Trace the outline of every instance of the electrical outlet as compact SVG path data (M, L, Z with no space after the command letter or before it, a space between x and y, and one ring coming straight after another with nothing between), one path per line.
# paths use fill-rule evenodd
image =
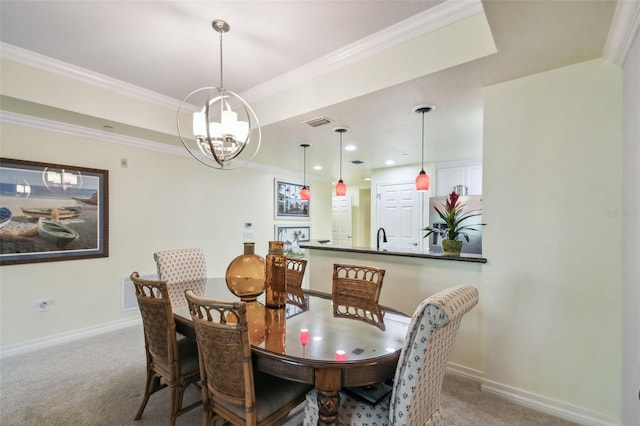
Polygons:
M41 299L38 301L38 305L39 311L43 312L48 311L49 307L49 300L47 299Z

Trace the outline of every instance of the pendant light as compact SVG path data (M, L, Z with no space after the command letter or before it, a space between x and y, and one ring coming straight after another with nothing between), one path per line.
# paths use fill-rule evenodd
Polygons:
M309 144L300 144L300 145L303 149L303 186L300 192L299 196L301 200L305 201L309 201L310 199L310 191L308 187L306 185L306 149L311 145Z
M338 182L335 187L336 191L336 196L346 196L346 192L347 188L345 184L342 179L342 150L343 152L342 143L342 134L351 130L347 127L337 127L332 130L340 134L340 177Z
M424 169L424 115L429 112L435 109L435 106L421 105L414 107L413 111L422 114L422 137L421 170L417 177L415 181L416 185L416 190L420 192L428 191L430 184L430 178L426 173Z
M205 87L195 90L186 96L178 108L177 126L178 134L183 145L192 156L202 163L210 167L220 169L232 169L242 167L254 158L260 148L261 138L261 130L256 114L246 101L235 93L223 87L223 61L222 48L223 34L229 31L230 27L228 23L222 20L213 20L212 25L213 29L219 34L220 60L220 83L218 87ZM255 138L251 135L253 131Z

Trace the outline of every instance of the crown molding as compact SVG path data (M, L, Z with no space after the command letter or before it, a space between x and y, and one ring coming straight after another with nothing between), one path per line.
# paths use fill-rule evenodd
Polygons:
M605 47L604 54L604 58L608 61L618 66L623 66L631 46L640 26L640 2L635 0L619 0L616 9L614 17Z
M0 41L0 56L5 59L78 81L116 92L120 94L139 99L159 106L177 110L180 104L180 101L147 89L95 72L80 67L6 43Z
M477 0L462 1L454 0L449 0L441 4L384 29L329 54L290 71L264 83L244 91L241 96L249 102L268 97L289 88L297 86L335 70L348 65L417 37L437 30L467 18L484 12L481 1Z
M110 132L85 127L38 117L20 114L4 110L0 110L0 123L20 126L45 131L53 132L77 137L88 138L111 143L176 155L180 155L185 156L189 155L184 148L167 144Z
M122 145L129 147L141 149L185 157L191 157L184 147L169 145L168 144L90 128L52 120L12 112L4 110L0 110L0 123L19 126L38 130L58 133L77 137L94 139L98 141ZM243 168L261 171L268 174L281 175L290 175L292 171L284 169L254 162L248 162ZM326 180L321 177L315 177L319 180Z

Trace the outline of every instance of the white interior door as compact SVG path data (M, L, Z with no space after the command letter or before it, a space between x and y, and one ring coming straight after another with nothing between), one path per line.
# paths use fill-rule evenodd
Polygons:
M352 247L352 206L351 197L347 196L343 197L334 197L332 199L332 244L342 246Z
M379 184L377 188L377 225L374 230L373 241L374 245L378 227L382 227L386 230L387 240L386 248L391 249L395 248L402 249L414 249L418 248L421 240L420 221L421 210L420 202L421 196L415 189L415 183L401 183Z

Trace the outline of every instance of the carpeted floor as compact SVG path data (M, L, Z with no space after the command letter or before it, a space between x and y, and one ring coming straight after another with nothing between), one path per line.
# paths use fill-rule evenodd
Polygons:
M0 364L0 424L7 426L55 425L64 426L87 425L166 425L168 421L169 397L165 390L152 396L141 420L136 422L133 418L142 399L145 377L145 361L141 326L129 328L27 354L4 358ZM526 425L572 425L572 423L513 404L493 395L481 392L479 383L448 374L443 385L442 414L445 425L503 426ZM202 425L202 411L200 407L178 418L177 425ZM295 426L302 424L303 409L299 406L282 425ZM198 399L201 395L195 387L186 393L186 401Z

